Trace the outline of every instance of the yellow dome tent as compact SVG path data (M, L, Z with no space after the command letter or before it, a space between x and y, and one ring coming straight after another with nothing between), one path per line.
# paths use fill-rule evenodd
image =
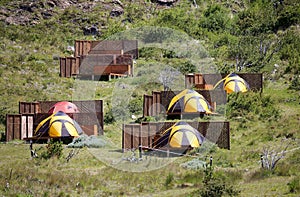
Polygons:
M222 82L224 82L223 87L227 94L229 94L233 92L247 92L249 89L249 84L242 78L236 74L235 73L231 73L221 80L215 85L214 89Z
M172 98L171 102L170 102L168 107L167 112L202 112L207 114L211 114L211 107L207 100L200 94L194 90L186 89L181 92Z
M35 130L35 136L47 136L55 138L56 137L77 137L83 132L81 128L76 121L69 117L68 115L61 111L59 111L54 114L51 115L45 119L40 122Z
M155 148L159 148L168 145L173 148L186 148L190 147L194 148L196 147L200 147L202 143L203 143L205 138L204 137L200 132L191 126L187 123L183 121L179 121L164 131L162 135L157 141L155 144Z

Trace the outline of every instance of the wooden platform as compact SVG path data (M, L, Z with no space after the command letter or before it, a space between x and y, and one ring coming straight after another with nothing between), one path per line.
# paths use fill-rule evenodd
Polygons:
M39 136L35 136L33 137L23 138L24 141L26 141L26 143L49 143L51 139L54 141L60 141L64 143L64 144L68 144L72 142L74 138L73 136L69 137L54 137L56 138L44 136L43 137Z

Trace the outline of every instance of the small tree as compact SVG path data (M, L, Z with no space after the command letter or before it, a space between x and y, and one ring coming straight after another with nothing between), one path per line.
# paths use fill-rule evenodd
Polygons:
M179 72L169 67L165 68L160 74L159 79L162 84L163 84L164 90L164 91L168 91L169 90L171 85L174 83L176 76L180 75L179 74Z
M264 147L261 156L261 164L262 168L272 171L273 171L280 160L285 157L286 151L289 145L290 144L286 145L285 146L282 142L280 146L280 147L276 149L272 149L269 147Z

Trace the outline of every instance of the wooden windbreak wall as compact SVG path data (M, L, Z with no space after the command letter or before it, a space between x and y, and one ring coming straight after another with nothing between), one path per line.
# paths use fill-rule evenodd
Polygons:
M143 106L143 115L146 116L155 116L160 114L164 108L162 107L161 102L161 92L154 91L153 90L152 95L144 95Z
M127 54L132 56L134 60L138 58L138 41L136 40L104 40L102 41L93 41L92 48L89 52L89 54L108 54L108 51L111 51L112 53L113 54L118 52L119 51L121 52L118 54Z
M19 102L19 114L34 114L39 112L40 111L39 102Z
M106 69L108 72L100 71L100 75L104 75L117 74L125 74L129 76L133 75L133 60L138 58L138 40L109 40L97 41L79 40L75 40L74 53L74 57L60 57L60 77L70 77L80 75L99 75L99 69ZM94 73L94 66L105 66L109 68L96 68L96 73ZM86 65L85 68L80 69L82 64ZM120 66L122 67L120 71ZM95 61L95 57L97 58Z
M81 40L75 40L75 44L74 49L75 47L74 55L75 57L85 55L87 55L93 47L94 47L101 41L97 41Z
M134 59L138 59L138 41L136 40L107 40L97 41L79 40L75 40L75 48L74 55L75 57L90 54L127 54L132 55Z
M75 75L79 74L80 61L80 57L60 57L60 76L63 77L71 77Z
M204 74L194 73L196 74L191 74L185 75L185 86L186 88L190 88L194 87L197 89L207 89L205 85L211 84L211 88L212 87L216 85L219 81L228 75L229 74ZM249 85L251 90L256 91L262 91L263 87L263 77L262 73L237 73L240 77L244 79Z
M128 54L88 54L90 55L85 55L78 57L60 57L60 77L70 77L80 75L109 75L110 73L121 74L125 74L129 76L133 75L133 62L132 55Z
M88 128L86 130L87 134L94 132L94 125L96 125L99 133L97 134L101 135L103 134L104 122L103 105L103 101L101 100L89 100L85 101L69 101L76 105L79 111L79 113L73 114L74 120L78 122L78 124L84 128ZM43 114L47 114L49 110L54 104L58 102L59 101L40 101L39 103L40 109L40 113Z
M153 90L152 95L144 95L143 106L143 115L146 116L156 116L160 114L165 114L169 104L174 96L180 93L180 91L168 91L154 92ZM199 93L204 96L204 97L211 105L215 107L215 105L213 104L219 105L226 104L227 100L227 96L225 91L221 90L195 90Z
M7 114L6 117L6 132L5 130L6 137L6 141L9 141L17 139L22 140L23 138L32 137L33 135L34 115L32 114Z
M161 136L164 131L176 123L174 122L145 122L140 124L123 124L122 135L122 147L123 151L139 148L139 145L150 148L152 148L156 145L157 139ZM208 140L218 145L218 147L230 150L230 131L229 122L186 122L191 126L196 129Z
M21 140L25 138L33 137L33 131L42 120L46 118L50 115L48 112L53 105L60 101L40 101L36 102L19 102L19 114L6 114L6 131L5 129L6 136L6 141L10 141L16 139ZM88 135L102 135L104 126L103 105L103 100L88 100L86 101L70 101L78 107L79 113L72 114L75 121L80 125L84 132Z

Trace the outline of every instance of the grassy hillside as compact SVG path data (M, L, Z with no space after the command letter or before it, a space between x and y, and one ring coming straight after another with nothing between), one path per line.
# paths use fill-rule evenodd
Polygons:
M151 1L71 1L67 0L39 1L0 1L0 81L0 133L3 134L5 129L5 114L10 113L18 113L18 101L90 99L103 99L105 106L105 136L114 145L93 150L85 148L81 149L68 163L65 159L72 149L63 148L63 158L39 159L30 159L29 145L21 142L1 143L0 168L0 194L6 196L198 196L204 191L221 190L233 195L238 190L241 196L299 196L300 188L299 150L300 96L300 65L299 3L295 0L279 1L179 1L170 6L160 5ZM164 85L158 80L160 74L166 72L175 73L179 77L190 72L195 72L208 67L216 68L217 72L262 72L264 77L264 86L262 94L251 92L241 95L232 95L225 109L226 119L230 121L231 150L225 150L214 147L210 147L201 154L198 159L208 161L209 156L213 157L213 178L204 182L208 176L203 169L199 170L186 169L181 165L189 163L191 167L200 163L193 157L182 157L164 161L168 165L161 167L152 155L137 163L122 160L129 157L131 153L123 154L119 152L121 145L121 124L125 121L131 121L129 115L127 120L117 118L128 111L139 117L142 111L142 95L153 90L162 90ZM139 32L138 38L146 47L139 48L140 57L136 60L135 77L103 82L78 81L59 77L59 57L71 55L75 39L99 40L110 38L119 34L125 37L123 30L134 30ZM264 149L281 151L288 145L286 156L279 161L274 170L265 170L261 168L260 157ZM118 165L130 169L137 169L152 165L160 167L154 170L134 173L117 169ZM187 50L184 44L178 44L184 33L191 46L201 46L199 50L192 47ZM177 41L173 47L161 47L166 41ZM111 15L112 11L117 8L123 10L119 16ZM87 33L86 30L92 26L97 27L97 33ZM35 145L39 152L44 151L45 145ZM147 26L156 26L148 31L139 31ZM148 46L147 43L161 43L161 46ZM111 113L112 106L121 110ZM178 88L183 84L174 84ZM165 67L169 70L158 70Z

